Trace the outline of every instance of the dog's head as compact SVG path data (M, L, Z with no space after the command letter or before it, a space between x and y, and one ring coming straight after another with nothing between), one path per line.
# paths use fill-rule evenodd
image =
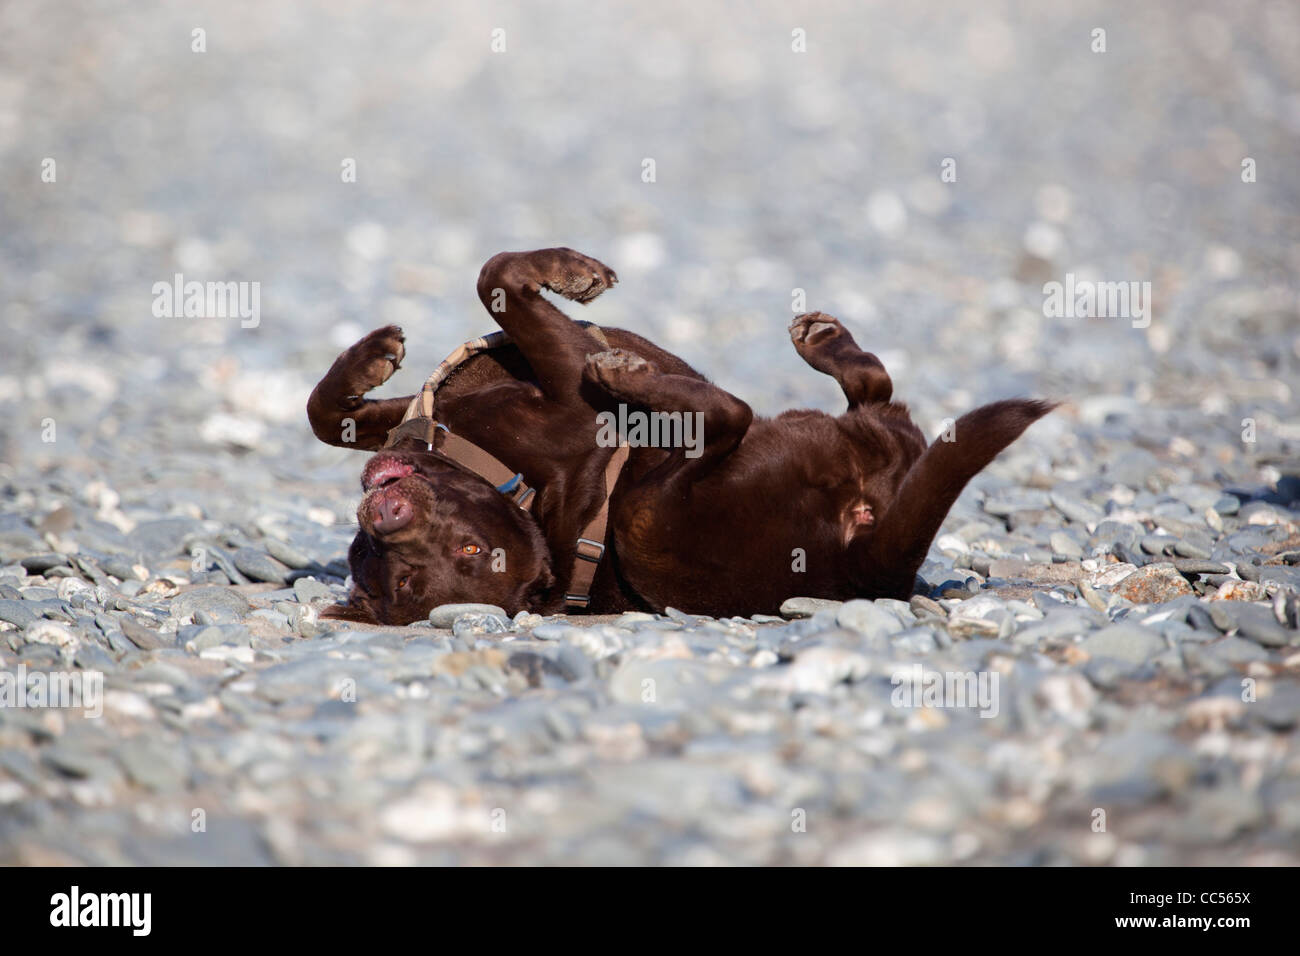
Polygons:
M359 531L348 552L353 584L347 603L326 608L321 617L402 626L424 618L437 605L470 601L498 605L511 614L530 608L553 583L548 546L534 520L483 479L435 453L379 452L366 465L362 477L364 497L358 509Z

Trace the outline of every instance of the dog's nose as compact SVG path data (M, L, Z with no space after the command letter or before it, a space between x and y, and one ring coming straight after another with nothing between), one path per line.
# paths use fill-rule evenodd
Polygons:
M388 533L401 529L411 522L413 512L410 504L401 498L385 496L377 502L373 524L376 531L383 533Z

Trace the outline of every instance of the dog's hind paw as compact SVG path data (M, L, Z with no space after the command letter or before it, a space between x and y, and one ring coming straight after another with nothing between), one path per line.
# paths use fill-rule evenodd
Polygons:
M618 279L614 271L597 260L568 248L558 248L550 250L545 250L538 265L542 273L539 284L560 295L582 304L588 303L617 283Z
M852 343L851 335L836 318L820 312L814 312L796 316L789 327L790 336L796 350L807 361L815 367L814 356L819 357L818 353L828 353L842 342Z
M586 356L586 374L588 378L601 384L608 389L616 391L631 379L640 379L655 372L655 367L641 355L622 349L613 349Z

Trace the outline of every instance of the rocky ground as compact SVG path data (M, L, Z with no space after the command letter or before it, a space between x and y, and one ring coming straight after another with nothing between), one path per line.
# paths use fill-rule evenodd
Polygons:
M1083 4L1064 11L917 2L904 9L828 3L795 14L761 3L740 18L691 6L518 8L369 6L7 4L0 16L0 323L0 672L103 674L103 712L0 705L0 863L720 863L1295 864L1300 861L1300 417L1300 189L1290 172L1300 134L1300 16L1292 5ZM448 350L490 327L472 291L478 265L495 251L560 243L598 255L624 280L581 317L648 333L766 413L794 405L839 409L834 385L799 362L783 333L797 289L879 352L927 434L978 402L1021 393L1065 400L969 487L936 540L911 603L788 601L781 618L666 616L503 618L487 607L445 608L414 628L365 628L316 619L343 592L362 456L316 444L305 424L305 395L337 351L371 327L397 320L408 332L409 359L385 394L409 392ZM1041 287L1068 274L1153 283L1152 323L1047 317ZM152 286L186 278L261 282L261 321L154 316ZM985 701L925 697L936 678L983 681Z

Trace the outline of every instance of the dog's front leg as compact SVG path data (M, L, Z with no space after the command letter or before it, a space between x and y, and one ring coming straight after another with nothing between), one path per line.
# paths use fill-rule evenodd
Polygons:
M314 389L308 401L307 412L313 432L324 443L344 447L375 451L383 446L389 430L399 424L413 396L377 400L365 399L363 395L387 380L398 368L405 353L403 331L396 326L387 326L371 332L341 354Z

